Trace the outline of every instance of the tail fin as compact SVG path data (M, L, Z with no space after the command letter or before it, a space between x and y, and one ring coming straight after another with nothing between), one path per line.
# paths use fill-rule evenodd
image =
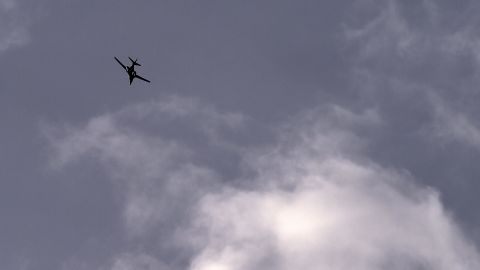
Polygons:
M138 62L137 64L137 59L133 60L132 58L128 57L131 61L133 65L141 66Z

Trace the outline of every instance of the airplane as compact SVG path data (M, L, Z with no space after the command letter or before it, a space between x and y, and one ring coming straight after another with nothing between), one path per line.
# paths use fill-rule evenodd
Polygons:
M115 57L114 57L117 62L123 67L128 74L129 76L130 85L131 85L134 78L137 78L147 82L150 83L150 81L138 75L134 69L135 66L141 66L138 62L137 64L137 59L135 60L131 59L133 58L128 57L132 63L131 66L126 66L123 64L122 64L120 60Z

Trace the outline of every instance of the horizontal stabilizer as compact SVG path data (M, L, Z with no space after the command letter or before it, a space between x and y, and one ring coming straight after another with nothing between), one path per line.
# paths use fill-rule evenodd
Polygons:
M138 62L137 64L137 59L135 60L131 59L133 58L128 57L131 61L133 65L141 66Z

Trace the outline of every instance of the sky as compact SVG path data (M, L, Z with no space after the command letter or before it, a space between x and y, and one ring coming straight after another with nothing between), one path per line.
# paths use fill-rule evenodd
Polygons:
M478 1L427 0L257 1L186 1L0 0L0 247L0 268L7 270L123 270L358 269L466 270L480 268L480 216L478 212L480 184L480 108L480 26ZM129 64L128 56L138 60L137 72L152 83L135 80L132 85L114 57Z

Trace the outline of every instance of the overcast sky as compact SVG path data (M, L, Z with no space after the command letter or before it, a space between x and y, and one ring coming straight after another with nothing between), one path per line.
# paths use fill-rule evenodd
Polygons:
M480 269L480 195L480 38L479 1L428 0L262 1L188 1L0 0L0 268L7 270L195 270L294 269L369 270L398 269L431 270ZM128 57L138 58L137 72L152 83L135 80L132 84L113 56L129 64Z

